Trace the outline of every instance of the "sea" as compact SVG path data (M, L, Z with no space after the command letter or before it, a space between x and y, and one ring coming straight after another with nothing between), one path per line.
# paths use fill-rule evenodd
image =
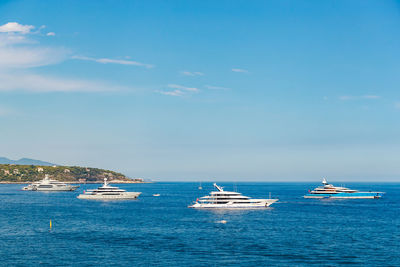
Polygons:
M258 198L269 198L269 193L280 201L268 208L253 210L197 210L186 207L195 200L213 190L212 183L202 183L203 190L198 189L199 183L167 182L146 184L122 184L117 186L127 190L143 192L137 200L127 201L98 201L77 199L78 193L100 186L93 184L83 185L75 192L54 192L50 193L21 191L22 185L0 185L0 266L239 266L337 266L341 265L366 266L400 266L400 183L346 183L347 187L362 190L387 192L382 199L358 199L337 200L305 199L301 197L320 184L316 183L220 183L227 190L236 190L247 196ZM157 198L152 194L161 194Z

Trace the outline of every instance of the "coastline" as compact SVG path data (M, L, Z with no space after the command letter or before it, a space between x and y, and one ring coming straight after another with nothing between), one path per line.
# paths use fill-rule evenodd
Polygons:
M155 182L149 181L151 182L146 182L128 181L109 181L110 184L150 184ZM66 181L59 181L68 184L101 184L105 181L96 181L84 182ZM11 181L0 181L0 184L30 184L34 182L36 181L13 182Z

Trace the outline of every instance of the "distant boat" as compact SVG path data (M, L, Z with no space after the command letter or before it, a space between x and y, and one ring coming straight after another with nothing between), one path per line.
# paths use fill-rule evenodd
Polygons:
M161 195L159 194L153 194L153 196L157 197Z
M337 187L332 185L327 182L324 177L322 182L323 186L318 187L313 190L309 190L309 194L305 194L304 198L321 198L344 199L375 199L383 197L384 192L360 192L357 190L350 189L345 187Z
M27 186L22 188L22 190L27 191L72 191L76 190L79 186L75 186L67 184L64 183L56 180L49 179L49 175L47 173L42 181L35 182Z
M229 209L238 208L245 209L260 208L264 208L269 206L279 199L252 199L237 192L224 191L223 188L214 183L214 187L219 191L212 191L209 196L205 196L197 199L193 205L187 206L190 208L196 208L205 209L210 208Z
M201 181L198 188L200 190L204 189L202 187Z
M82 199L103 200L122 200L135 199L142 193L140 192L128 192L125 190L121 189L117 187L110 186L107 182L107 178L104 178L104 184L100 187L96 189L83 191L85 192L84 193L79 195L77 198Z

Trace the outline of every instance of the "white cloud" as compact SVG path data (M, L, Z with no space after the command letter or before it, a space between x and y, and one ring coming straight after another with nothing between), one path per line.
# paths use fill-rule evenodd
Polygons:
M69 50L62 48L46 47L35 41L28 34L38 34L40 30L45 28L45 26L39 27L38 31L33 32L34 26L30 25L23 25L13 22L0 26L0 92L9 91L44 92L88 92L111 91L132 90L129 88L110 84L100 81L92 81L81 79L74 79L50 76L48 75L39 75L31 71L31 68L56 64L64 61L68 59L70 54ZM124 61L116 61L105 59L101 59L97 61L101 63L137 64L136 62ZM53 36L56 34L50 31L47 36ZM4 108L0 113L5 114Z
M69 52L65 49L59 48L55 48L32 46L5 46L1 47L0 45L0 69L25 68L29 68L48 65L55 64L60 62L66 59Z
M0 70L24 68L29 68L54 64L58 63L66 59L69 52L67 49L63 48L46 47L41 45L36 41L32 39L27 35L34 26L30 25L22 25L10 22L0 27Z
M35 43L24 36L23 35L19 35L11 34L13 35L2 33L0 33L0 48L3 47L17 44L30 43Z
M5 33L14 33L27 34L31 32L35 27L32 25L23 25L16 22L9 22L1 26L0 27L0 32Z
M104 58L98 58L100 59L82 56L74 56L71 58L80 60L93 61L98 63L107 64L112 64L131 65L144 67L149 68L155 67L152 65L130 60L123 60Z
M168 84L168 86L169 88L178 89L191 92L199 92L199 89L197 88L192 87L188 87L180 85L174 84Z
M233 72L244 73L248 73L248 70L236 68L233 68L232 70Z
M183 75L188 76L202 76L205 74L201 72L196 72L184 71L179 72Z
M45 35L50 36L54 36L57 35L53 32L49 32Z
M184 96L185 94L184 92L178 89L177 90L169 91L155 91L157 92L164 95L175 96Z
M67 79L56 77L46 76L27 73L9 74L0 73L0 91L12 91L16 90L34 92L89 92L112 91L116 91L125 90L128 89L120 86L108 85L101 82L97 82L82 80Z
M215 90L230 90L230 88L222 87L218 86L206 85L204 86L208 89Z
M164 95L177 96L183 96L187 95L191 93L198 93L199 91L199 89L198 88L182 86L183 85L172 84L168 84L167 87L176 90L168 91L155 91Z

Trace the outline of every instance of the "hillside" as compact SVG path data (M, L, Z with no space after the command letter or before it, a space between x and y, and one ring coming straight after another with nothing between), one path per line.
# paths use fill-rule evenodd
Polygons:
M60 181L71 182L75 182L84 181L88 182L101 181L106 177L110 180L133 181L122 174L112 171L102 169L71 166L46 166L24 165L20 165L0 164L0 182L28 182L40 180L44 178L45 174L49 174L52 179L56 179Z
M39 160L32 159L28 158L22 158L18 160L12 160L5 157L0 157L0 164L6 164L25 165L29 165L48 166L53 166L58 164L56 164Z

